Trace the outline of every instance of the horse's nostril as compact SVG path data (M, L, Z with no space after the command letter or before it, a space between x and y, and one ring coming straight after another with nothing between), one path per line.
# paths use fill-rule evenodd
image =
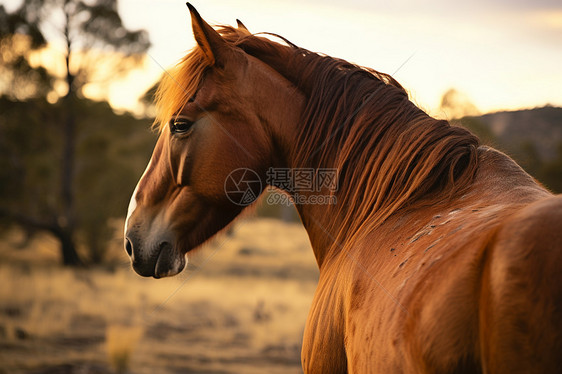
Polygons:
M126 239L125 248L129 256L132 256L133 251L132 250L132 246L131 242L127 237Z

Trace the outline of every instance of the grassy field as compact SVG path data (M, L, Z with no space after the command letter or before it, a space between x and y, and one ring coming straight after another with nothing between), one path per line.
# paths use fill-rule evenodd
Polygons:
M190 265L178 277L158 280L142 278L133 273L118 237L111 251L116 255L115 266L95 269L65 269L58 266L56 244L50 237L38 237L21 249L17 248L22 239L14 232L0 244L0 373L296 373L300 372L300 347L304 325L318 276L316 264L303 226L273 220L248 218L239 222L230 235L221 234L190 258Z

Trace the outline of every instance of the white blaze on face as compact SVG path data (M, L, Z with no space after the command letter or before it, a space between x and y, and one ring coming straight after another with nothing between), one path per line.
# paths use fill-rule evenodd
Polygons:
M132 194L132 196L129 204L128 209L127 215L124 228L124 237L126 237L126 235L128 227L128 223L130 218L135 210L137 206L137 201L136 197L139 186L141 184L142 180L150 168L152 161L152 157L149 162L147 167L143 173Z

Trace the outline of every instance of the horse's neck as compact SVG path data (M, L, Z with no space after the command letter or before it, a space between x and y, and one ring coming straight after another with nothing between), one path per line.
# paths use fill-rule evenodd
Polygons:
M319 267L321 268L326 258L330 255L329 251L337 241L337 233L333 231L333 221L339 219L327 213L327 209L325 206L310 204L297 204L296 206L304 226L307 232Z
M422 225L441 210L453 209L457 207L473 204L479 207L490 205L499 205L504 206L522 204L527 204L549 194L540 186L512 160L507 156L498 151L483 146L479 152L480 165L473 184L467 189L463 195L450 202L445 206L428 207L422 211L399 212L400 216L394 216L379 230L392 231L396 224L404 221L417 222ZM308 204L296 205L309 236L318 263L321 268L327 258L334 258L338 251L346 245L345 238L338 238L337 228L342 227L343 222L337 223L343 218L331 214L327 206ZM413 225L410 229L414 232L419 231ZM307 193L305 197L309 196L313 193ZM383 237L388 232L382 232ZM341 200L337 203L346 203ZM378 249L373 247L373 251Z
M273 136L272 142L275 146L271 167L275 168L297 170L311 170L318 171L321 166L292 159L294 153L292 149L297 142L298 129L300 118L300 113L298 109L302 108L303 101L302 96L293 94L293 98L287 99L288 107L294 109L280 115L274 112L265 118L274 118L265 125ZM326 214L329 207L324 204L309 204L312 195L329 197L329 190L318 191L300 190L296 192L305 203L296 205L298 211L304 226L307 231L319 266L323 263L328 250L334 242L336 233L331 228L334 220L339 218L332 215ZM287 191L294 197L294 193Z

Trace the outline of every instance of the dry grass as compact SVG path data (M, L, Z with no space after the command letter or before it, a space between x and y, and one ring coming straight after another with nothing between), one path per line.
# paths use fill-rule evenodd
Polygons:
M132 326L112 325L107 327L106 334L106 346L109 362L118 374L129 372L130 368L132 355L143 333L143 328L140 326Z
M131 270L123 250L116 245L115 252L121 265L112 271L100 269L79 270L63 269L55 265L56 255L55 243L50 238L40 238L32 243L28 249L14 250L14 238L8 238L0 246L0 360L3 364L0 372L19 373L83 372L94 373L128 372L135 373L283 373L300 372L300 346L304 325L317 278L316 265L305 233L301 226L272 220L258 220L246 219L237 225L232 236L222 235L190 258L190 267L175 278L157 280L141 278Z

